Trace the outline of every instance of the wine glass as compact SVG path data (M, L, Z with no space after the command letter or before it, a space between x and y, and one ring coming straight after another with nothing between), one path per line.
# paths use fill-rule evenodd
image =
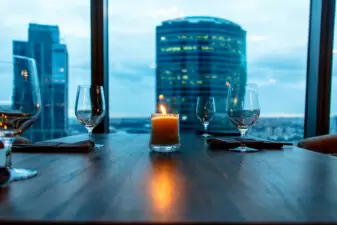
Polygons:
M0 162L1 174L8 174L8 180L2 180L1 187L13 181L31 178L37 175L37 171L28 169L22 169L12 168L11 152L13 143L16 137L20 135L31 126L39 115L41 110L41 98L38 78L35 60L31 58L15 55L11 64L12 70L6 73L6 70L3 71L2 80L0 83L1 102L0 107L0 137L2 144L0 151Z
M77 118L85 127L88 130L89 140L93 140L92 137L92 132L95 127L102 121L105 115L105 101L103 87L98 85L78 85L75 107L75 114ZM101 147L104 145L95 144L95 147Z
M209 124L213 117L215 113L215 102L214 97L206 96L199 96L197 99L196 110L196 114L198 118L202 123L202 124L204 127L204 134L203 132L202 136L207 137L211 135L207 134L207 129Z
M241 134L241 138L244 138L250 126L252 126L258 119L260 115L260 110L257 85L255 84L249 84L245 85L231 85L228 90L227 103L226 108L226 112L230 120L239 130ZM241 146L237 148L231 150L244 152L251 151L256 151L255 149L249 148L245 146Z

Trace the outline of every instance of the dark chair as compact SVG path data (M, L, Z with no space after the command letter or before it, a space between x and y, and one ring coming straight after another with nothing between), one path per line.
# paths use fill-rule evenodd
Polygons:
M317 152L328 154L337 154L337 134L334 134L330 135L326 135L318 136L310 138L304 139L298 142L298 147L306 149Z

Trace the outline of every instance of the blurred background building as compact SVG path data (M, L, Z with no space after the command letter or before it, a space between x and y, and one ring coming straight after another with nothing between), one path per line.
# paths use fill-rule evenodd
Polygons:
M42 105L41 106L41 113L38 119L31 128L22 135L34 141L56 138L68 135L67 134L68 126L68 53L67 46L61 43L59 27L55 26L45 25L30 23L28 30L28 41L13 41L13 55L19 55L34 58L36 62L38 76L40 84ZM25 87L19 87L20 83L16 83L14 78L15 93L13 93L13 98ZM15 71L15 76L20 76L22 75L20 71Z

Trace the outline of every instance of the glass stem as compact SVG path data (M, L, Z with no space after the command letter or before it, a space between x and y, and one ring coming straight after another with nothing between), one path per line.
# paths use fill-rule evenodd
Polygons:
M203 123L204 129L205 133L206 132L208 128L209 122L205 122Z
M244 138L246 135L246 133L248 129L239 129L241 134L241 138Z
M93 132L93 128L87 128L88 132L88 136L90 141L93 141L93 134L92 136Z
M0 149L0 167L4 167L11 168L12 164L11 156L12 154L12 145L15 139L15 137L2 137L1 140L3 142L4 148L2 149Z

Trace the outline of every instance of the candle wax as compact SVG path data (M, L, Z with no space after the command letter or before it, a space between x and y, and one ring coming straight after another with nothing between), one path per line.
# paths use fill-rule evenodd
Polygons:
M169 115L159 115L151 118L152 127L151 144L156 145L172 145L179 144L179 118L177 115L171 114L167 114Z

